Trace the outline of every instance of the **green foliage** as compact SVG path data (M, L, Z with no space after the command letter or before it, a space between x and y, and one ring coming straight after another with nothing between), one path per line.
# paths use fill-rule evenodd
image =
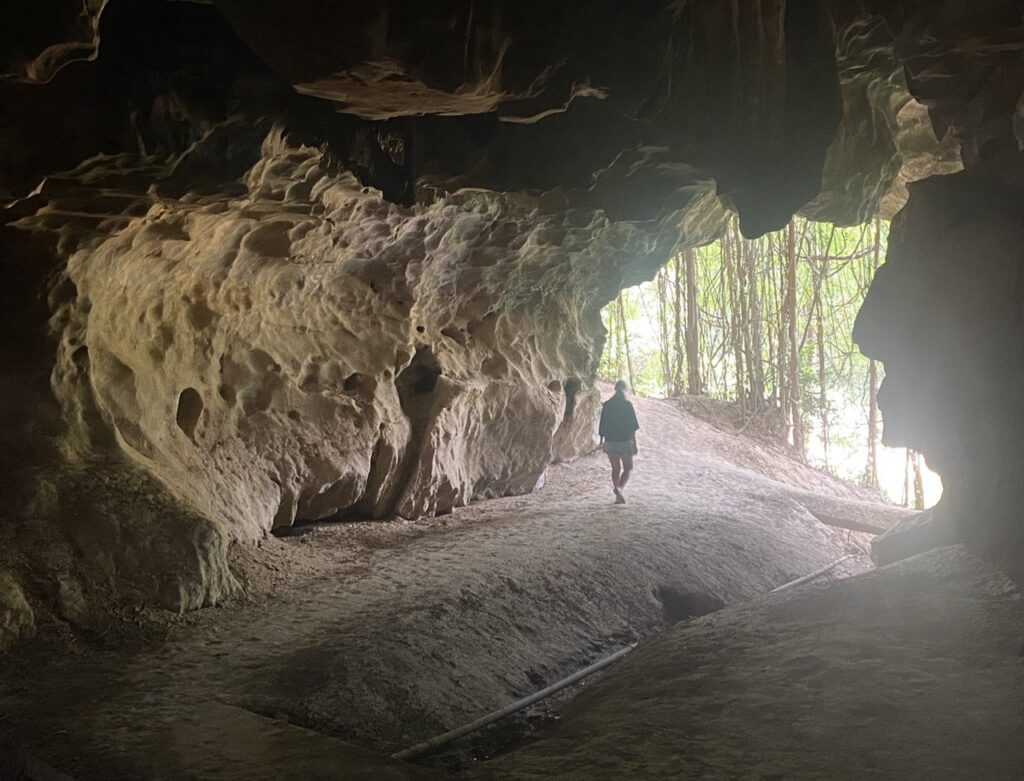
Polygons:
M807 457L814 464L827 465L851 479L864 474L869 396L868 361L851 341L854 321L878 262L884 257L889 224L882 222L847 229L797 218L793 225L796 282L794 303L787 309L788 228L753 241L743 240L733 222L721 240L693 251L700 377L704 392L711 397L741 402L750 414L774 408L789 417L789 441L795 442L797 423L804 433ZM672 259L651 282L627 290L602 313L608 336L597 374L607 380L628 379L630 364L635 393L664 397L685 390L685 296L684 255ZM780 402L790 393L788 315L795 314L798 359L799 421ZM827 426L827 442L821 435Z

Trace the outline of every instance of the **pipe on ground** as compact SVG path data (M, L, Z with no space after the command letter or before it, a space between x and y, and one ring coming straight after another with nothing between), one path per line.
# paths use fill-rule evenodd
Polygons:
M776 593L802 584L811 581L829 573L840 564L849 559L853 558L853 554L848 554L807 575L795 579L771 590L769 593Z
M634 643L545 688L474 721L434 737L391 755L393 760L408 760L426 753L482 728L548 697L590 675L608 666L624 656L636 647Z
M476 720L392 754L391 759L402 761L410 760L478 730L546 698L617 661L636 647L634 643L543 689ZM769 593L777 593L813 580L829 573L846 560L853 558L853 554L848 554L815 571L772 589Z

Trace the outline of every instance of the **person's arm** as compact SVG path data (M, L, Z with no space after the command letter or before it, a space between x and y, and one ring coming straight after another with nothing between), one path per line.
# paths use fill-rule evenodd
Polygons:
M590 452L596 452L601 449L605 440L605 428L606 424L605 409L602 405L602 408L599 420L599 429L598 433L599 437L599 441L596 447Z

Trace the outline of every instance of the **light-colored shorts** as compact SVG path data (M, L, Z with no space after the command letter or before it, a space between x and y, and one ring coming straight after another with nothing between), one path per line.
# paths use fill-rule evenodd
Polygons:
M631 441L619 442L606 441L603 446L604 451L606 454L620 457L636 455L637 451L635 444Z

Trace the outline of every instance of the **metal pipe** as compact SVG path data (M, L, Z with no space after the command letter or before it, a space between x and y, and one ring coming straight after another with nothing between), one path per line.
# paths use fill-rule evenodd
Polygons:
M822 576L830 572L843 562L853 557L853 554L848 554L809 574L795 579L771 590L769 593L776 593L810 581Z
M482 728L548 697L590 675L603 669L624 656L636 647L634 643L587 667L533 694L527 696L472 722L434 737L391 755L392 760L409 760Z

